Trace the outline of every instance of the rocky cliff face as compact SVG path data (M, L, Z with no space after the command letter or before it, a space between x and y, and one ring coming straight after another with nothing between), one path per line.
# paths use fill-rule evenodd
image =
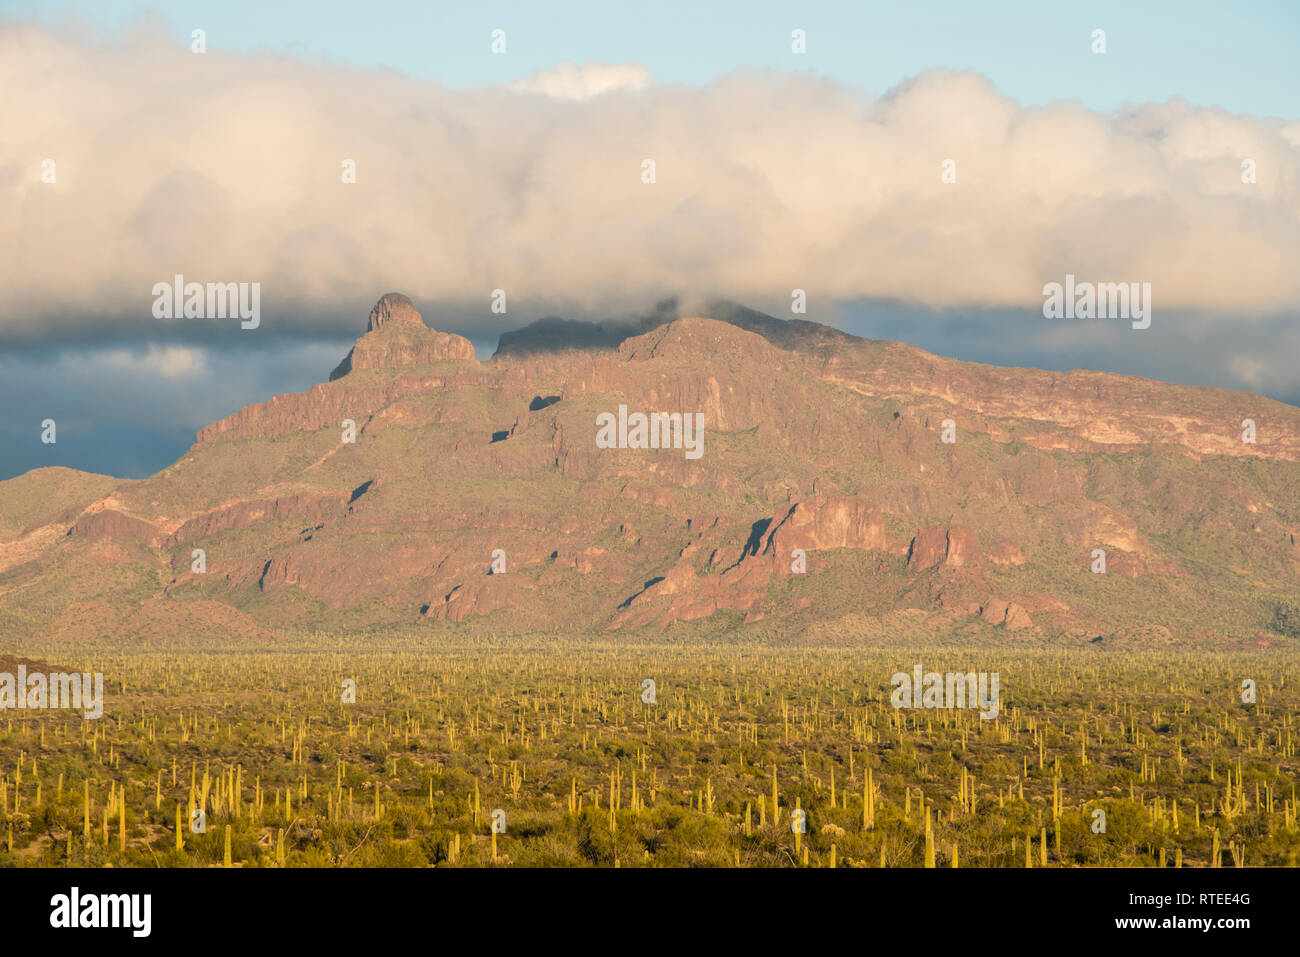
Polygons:
M438 332L427 327L421 315L406 296L390 292L380 299L370 313L366 333L330 375L330 381L336 381L354 370L377 369L387 370L425 365L446 359L475 360L474 348L469 340L457 335Z
M1255 396L1092 373L1057 374L960 363L897 344L860 340L810 323L792 324L731 307L721 319L660 316L611 344L612 330L551 323L520 333L490 361L478 362L468 340L431 329L406 297L389 293L377 303L356 346L326 384L246 408L205 428L185 457L147 481L119 482L58 469L0 484L0 632L63 635L69 640L164 640L177 623L234 641L263 641L292 626L363 631L385 626L513 631L677 629L750 632L792 641L813 621L822 636L865 615L926 630L1078 640L1158 633L1189 641L1268 641L1271 604L1295 593L1300 567L1300 410ZM705 427L700 457L668 441L600 448L596 418L623 412L699 414ZM1258 442L1241 442L1241 420L1257 422Z
M378 330L391 321L412 323L424 326L423 318L409 298L401 293L387 293L379 299L369 315L367 325L367 334Z

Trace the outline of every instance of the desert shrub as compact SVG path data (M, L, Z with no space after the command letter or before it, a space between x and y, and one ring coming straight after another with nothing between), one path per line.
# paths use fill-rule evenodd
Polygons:
M1300 638L1300 605L1294 602L1280 602L1275 605L1271 623L1271 628L1279 633L1291 638Z

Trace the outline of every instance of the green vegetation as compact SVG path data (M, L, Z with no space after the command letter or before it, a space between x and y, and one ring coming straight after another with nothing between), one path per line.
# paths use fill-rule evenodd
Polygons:
M1279 602L1275 607L1271 624L1271 628L1281 634L1291 638L1300 638L1300 606L1293 602Z
M0 711L0 864L7 866L958 866L967 867L1296 865L1300 849L1296 789L1300 668L1293 655L1267 650L1235 654L935 645L861 649L670 643L615 646L591 639L378 640L363 649L319 634L267 652L106 653L65 665L105 673L106 715L94 722L68 712ZM972 710L894 709L890 676L919 664L932 671L998 672L1002 711L991 721ZM204 834L185 826L196 808L207 814ZM342 703L344 679L356 681L356 703ZM807 814L806 834L791 831L794 810ZM1257 703L1242 703L1245 679L1255 682ZM505 811L505 832L491 833L495 810ZM655 704L641 700L645 680L655 681Z

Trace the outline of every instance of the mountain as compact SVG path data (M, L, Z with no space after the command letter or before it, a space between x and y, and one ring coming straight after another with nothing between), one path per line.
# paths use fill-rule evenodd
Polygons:
M561 630L747 634L789 643L879 641L907 634L1066 641L1250 643L1292 641L1270 630L1276 606L1295 599L1300 572L1300 409L1242 392L1180 386L1103 373L1000 368L943 358L897 343L860 339L815 323L782 320L721 303L714 318L677 317L670 302L633 325L544 321L504 337L494 358L480 363L467 339L430 329L409 299L394 292L377 302L363 335L326 383L245 408L204 428L183 458L148 480L127 480L45 468L0 484L0 635L71 642L261 644L292 630L459 629L496 634ZM598 448L598 416L618 417L639 412L700 413L703 448ZM1241 441L1245 418L1256 423L1257 442ZM1106 572L1094 572L1096 549L1105 550Z

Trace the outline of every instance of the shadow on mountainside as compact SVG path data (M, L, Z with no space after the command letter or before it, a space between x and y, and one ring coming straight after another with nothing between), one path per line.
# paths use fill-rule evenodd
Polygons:
M658 302L649 313L636 318L589 321L547 317L501 335L494 358L506 357L517 358L546 353L572 351L614 351L625 339L651 331L689 314L675 297ZM830 350L837 346L861 340L857 337L816 322L798 319L779 319L726 300L714 300L700 307L696 312L759 335L777 347L791 351L814 353Z

